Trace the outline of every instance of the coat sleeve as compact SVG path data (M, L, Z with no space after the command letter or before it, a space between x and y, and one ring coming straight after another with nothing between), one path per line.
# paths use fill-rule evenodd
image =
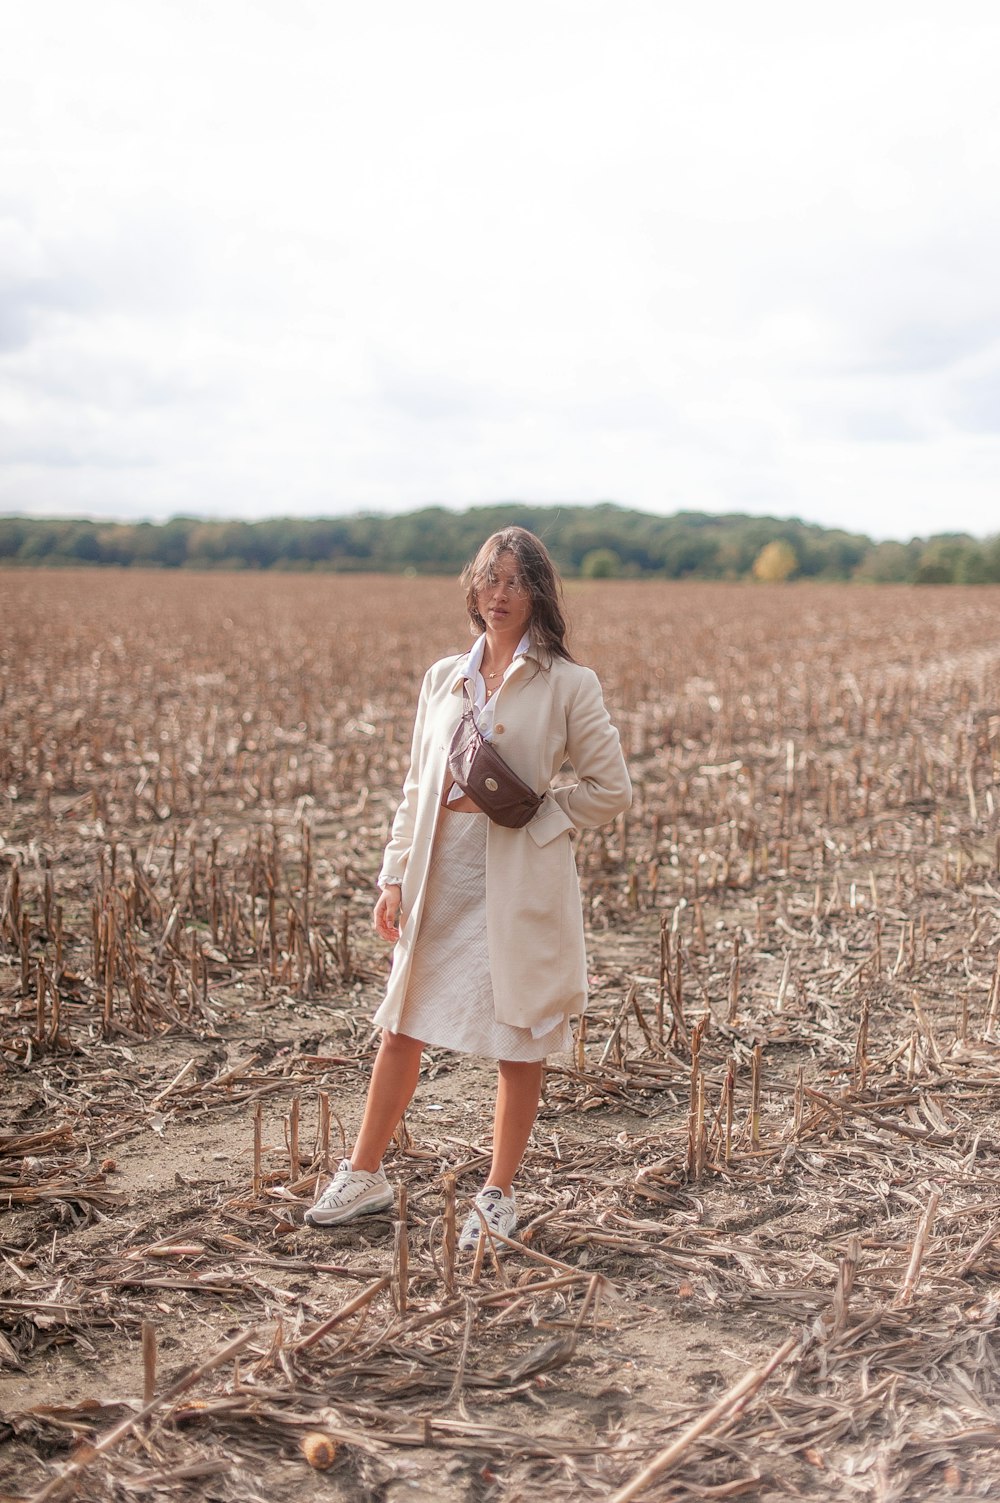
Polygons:
M424 677L419 697L413 733L409 767L403 784L403 797L394 817L389 842L386 847L378 880L380 886L389 881L402 881L411 849L416 816L421 769L424 752L424 732L431 675L429 669Z
M632 789L617 730L611 722L596 674L591 669L584 669L576 692L567 710L567 756L579 780L574 784L553 790L552 795L577 830L607 823L631 805Z

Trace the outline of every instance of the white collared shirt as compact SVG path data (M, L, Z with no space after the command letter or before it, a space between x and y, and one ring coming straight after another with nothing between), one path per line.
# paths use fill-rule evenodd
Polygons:
M530 634L524 633L496 691L488 700L485 679L481 671L487 636L483 633L472 646L461 671L463 677L469 685L473 700L476 723L485 740L492 741L495 718L495 706L499 691L510 676L522 666L524 656L531 644ZM463 797L462 790L454 783L445 802L450 804Z
M469 682L474 703L477 723L482 734L487 741L492 739L497 695L501 687L514 672L521 668L524 655L531 646L530 634L526 632L522 637L496 691L488 699L486 682L481 670L486 644L486 633L481 634L471 648L462 671L463 677Z

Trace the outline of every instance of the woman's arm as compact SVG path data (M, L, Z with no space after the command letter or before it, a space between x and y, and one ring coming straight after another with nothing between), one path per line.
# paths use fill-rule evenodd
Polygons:
M608 822L630 806L632 795L631 784L621 748L620 737L606 709L599 681L592 670L584 669L577 691L567 711L567 755L578 778L577 784L551 791L552 796L577 829L597 826Z
M402 800L394 817L390 839L385 849L377 885L384 887L389 883L401 883L409 856L415 824L421 767L423 756L423 738L429 691L430 670L424 677L420 692L412 739L409 768L404 780Z

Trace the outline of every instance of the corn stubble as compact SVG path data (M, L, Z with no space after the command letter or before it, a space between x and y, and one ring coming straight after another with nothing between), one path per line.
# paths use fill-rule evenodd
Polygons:
M514 1497L541 1485L552 1498L823 1494L907 1499L997 1486L1000 1067L1000 612L995 591L604 584L568 588L576 652L600 672L636 783L629 815L578 842L594 999L571 1056L552 1061L520 1192L522 1250L485 1247L467 1267L455 1253L456 1227L488 1159L487 1096L479 1119L407 1117L389 1154L409 1187L365 1241L304 1235L299 1211L341 1155L372 1052L366 1019L383 983L386 953L370 936L371 885L405 768L416 688L426 662L463 644L458 590L436 580L59 573L5 575L0 700L0 1069L12 1108L0 1140L0 1201L16 1213L5 1246L0 1363L29 1380L54 1343L91 1362L123 1335L136 1345L134 1411L123 1420L117 1393L89 1406L26 1404L12 1416L24 1496L109 1498L154 1487L161 1496L240 1498L267 1467L276 1498L296 1465L348 1498L402 1478ZM234 1119L244 1124L245 1160L216 1206L199 1201L159 1236L115 1186L115 1144ZM169 1312L197 1311L216 1336L191 1369L168 1368ZM283 1006L326 1021L295 1049L276 1049L267 1036ZM658 1362L637 1337L646 1327L666 1332Z

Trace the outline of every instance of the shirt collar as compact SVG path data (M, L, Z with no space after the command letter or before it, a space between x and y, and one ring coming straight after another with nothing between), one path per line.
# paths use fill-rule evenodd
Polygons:
M476 640L466 657L460 661L453 688L457 690L465 679L474 685L477 676L480 672L486 644L486 634L482 633ZM505 674L504 678L513 671L522 656L537 657L537 650L533 643L529 632L525 632L516 647L512 661Z
M467 657L462 671L465 678L473 678L481 669L487 639L486 634L482 633L473 645ZM530 635L527 631L520 640L513 655L512 664L521 656L525 655L532 646Z

